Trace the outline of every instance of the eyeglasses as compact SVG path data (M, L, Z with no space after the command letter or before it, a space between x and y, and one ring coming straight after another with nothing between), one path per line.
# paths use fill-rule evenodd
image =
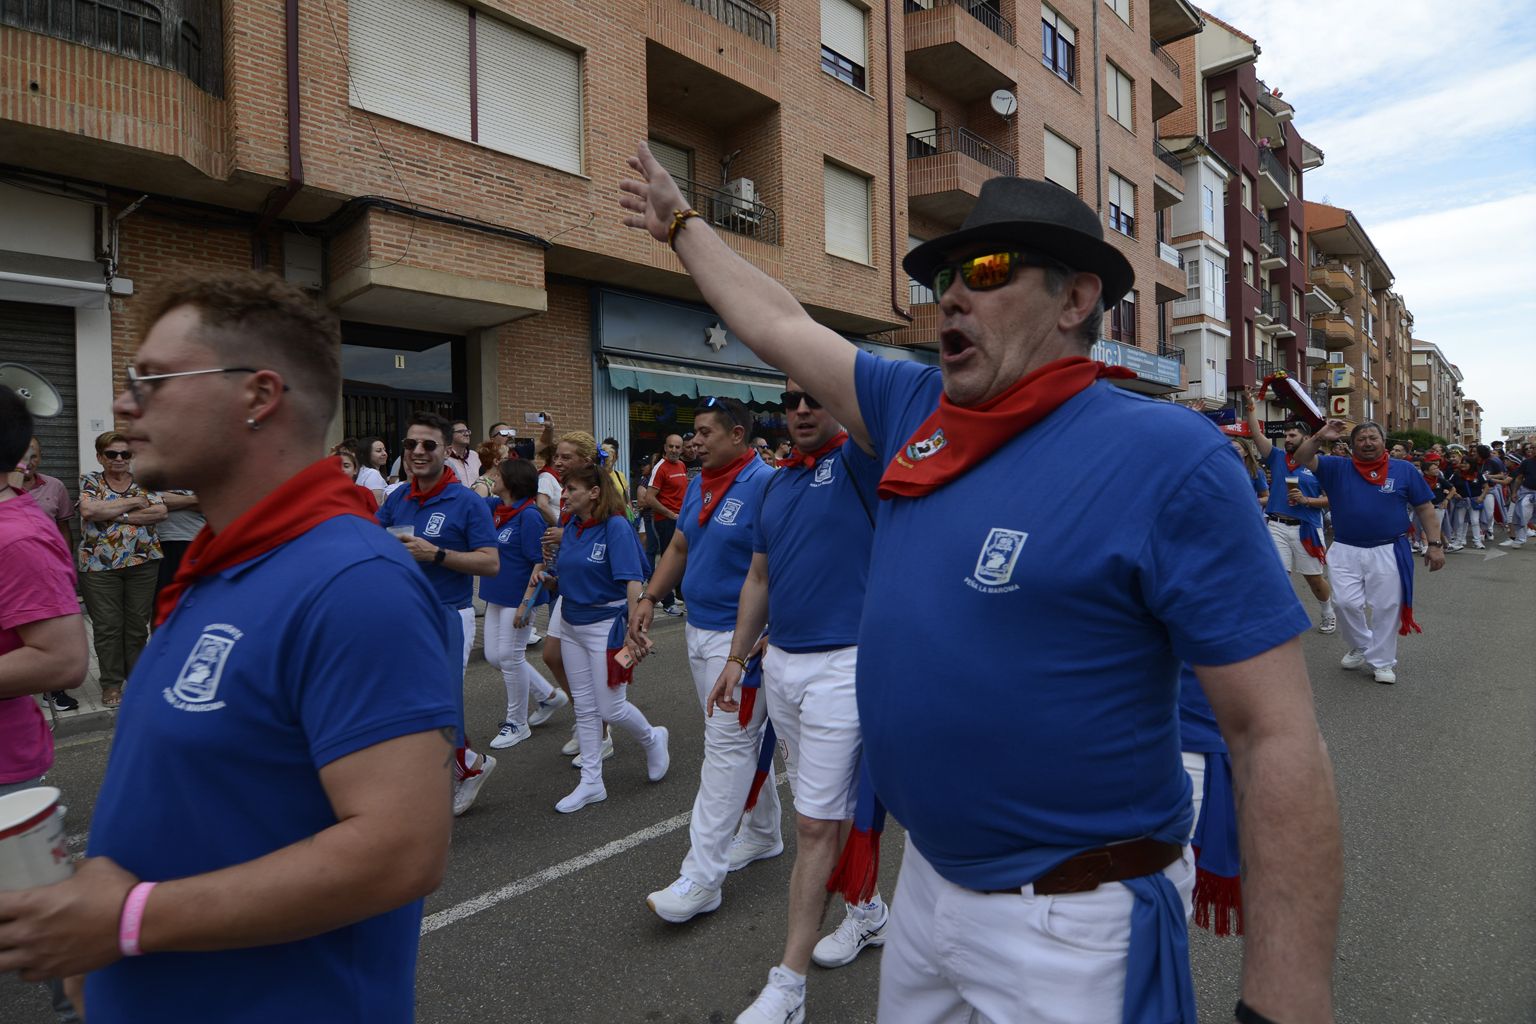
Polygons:
M214 368L149 375L141 375L130 365L126 370L126 380L130 394L135 404L142 409L146 404L148 396L155 389L145 386L166 379L213 374L242 373L254 373L263 372L256 368L242 367ZM282 391L290 391L289 387L285 384Z
M943 296L958 275L970 291L982 291L1003 287L1009 283L1018 269L1025 267L1062 267L1058 262L1032 253L1016 251L1007 251L980 255L965 260L942 264L935 269L931 286L935 296Z
M797 410L803 400L809 409L815 410L822 408L821 404L808 393L803 391L784 391L781 397L787 411Z
M419 445L426 452L430 454L436 451L440 446L440 442L430 439L419 439L406 438L401 441L405 451L415 451Z
M106 450L100 453L105 458L109 460L116 461L120 460L125 461L129 461L133 459L133 452L124 450Z
M461 427L453 429L453 433L456 435L462 434L467 435L472 434L468 427Z

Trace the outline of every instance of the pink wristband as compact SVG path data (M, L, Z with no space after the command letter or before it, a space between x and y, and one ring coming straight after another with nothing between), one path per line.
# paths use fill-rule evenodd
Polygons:
M150 893L158 883L152 882L140 882L131 889L123 905L119 928L119 945L122 956L133 957L141 955L140 940L143 913Z

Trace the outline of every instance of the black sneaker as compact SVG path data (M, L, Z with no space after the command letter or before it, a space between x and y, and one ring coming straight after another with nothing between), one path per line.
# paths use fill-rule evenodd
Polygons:
M70 695L67 691L50 691L46 696L47 701L55 710L67 712L77 710L80 706L78 700Z

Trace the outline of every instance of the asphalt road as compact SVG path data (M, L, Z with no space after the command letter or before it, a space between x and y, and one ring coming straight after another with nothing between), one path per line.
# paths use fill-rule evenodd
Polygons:
M1338 667L1343 640L1311 634L1304 641L1318 707L1337 773L1344 826L1347 876L1335 986L1339 1021L1389 1024L1536 1021L1536 672L1530 641L1536 598L1536 547L1508 553L1456 552L1445 572L1418 575L1416 613L1426 632L1402 641L1397 686L1387 687ZM781 951L784 899L793 851L730 876L721 910L682 927L664 924L646 909L644 896L674 879L687 846L687 823L701 755L701 722L682 647L682 621L668 620L658 626L659 653L641 668L631 696L653 722L672 728L672 770L659 785L646 782L642 752L622 737L606 769L608 800L567 817L552 807L576 783L576 771L557 752L569 735L565 711L504 757L473 810L457 823L447 881L429 900L417 982L419 1019L423 1024L487 1022L729 1022L752 998ZM811 971L810 1018L847 1024L872 1021L880 954L868 953L849 968ZM1193 931L1193 962L1203 1021L1229 1021L1240 972L1241 942ZM105 765L108 735L62 739L52 779L66 791L72 835L84 833ZM467 684L471 730L483 744L500 715L500 679L476 654ZM0 978L0 1024L48 1024L51 1018L39 988ZM900 858L901 830L892 823L883 846L882 891L891 894ZM785 838L793 840L787 787Z

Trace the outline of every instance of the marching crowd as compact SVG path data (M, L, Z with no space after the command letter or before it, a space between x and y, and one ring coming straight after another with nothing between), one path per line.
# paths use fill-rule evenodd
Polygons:
M703 399L688 436L670 435L630 485L615 441L545 424L531 459L504 422L475 447L469 425L424 412L410 418L396 463L383 438L350 439L320 458L340 383L335 322L300 292L267 275L198 275L160 297L115 407L123 431L103 433L77 509L45 474L22 401L0 389L0 458L19 467L0 490L0 699L0 773L0 793L38 784L52 762L51 738L31 693L63 706L87 667L75 577L90 617L105 703L122 708L86 856L65 883L0 895L0 971L60 981L94 1022L175 1020L190 1005L206 1020L411 1020L421 900L441 881L453 817L468 811L506 753L569 706L577 784L554 808L572 814L609 798L603 770L616 728L642 750L650 783L669 776L672 736L629 699L634 669L654 652L655 613L687 615L683 642L703 724L703 760L678 877L646 896L648 909L674 925L721 907L728 874L785 850L772 756L782 741L796 832L782 955L739 1023L804 1021L810 963L833 969L882 944L879 1018L893 1022L1195 1021L1186 920L1247 941L1239 1022L1331 1020L1331 969L1342 868L1332 781L1297 637L1312 626L1285 574L1305 577L1324 633L1344 632L1344 664L1394 683L1397 635L1412 629L1413 553L1440 569L1445 543L1524 545L1536 506L1536 449L1396 451L1378 424L1290 425L1279 444L1262 436L1251 401L1230 442L1205 418L1113 387L1115 372L1083 356L1133 275L1089 208L1049 183L995 178L962 229L913 249L905 265L942 303L941 366L883 361L849 346L720 241L642 144L620 200L626 224L672 246L705 297L757 354L786 373L787 441L773 449L735 399ZM1132 493L1069 517L1023 478L1081 476L1085 440ZM476 632L477 585L486 657L506 687L500 723L464 723L462 684ZM877 890L881 827L889 811L907 830L900 874L889 905ZM1168 454L1168 473L1146 474L1111 440L1134 430ZM911 609L925 608L947 644L912 644ZM830 893L844 902L838 927L819 934ZM390 644L346 644L361 620ZM71 553L69 519L78 512L83 539Z

